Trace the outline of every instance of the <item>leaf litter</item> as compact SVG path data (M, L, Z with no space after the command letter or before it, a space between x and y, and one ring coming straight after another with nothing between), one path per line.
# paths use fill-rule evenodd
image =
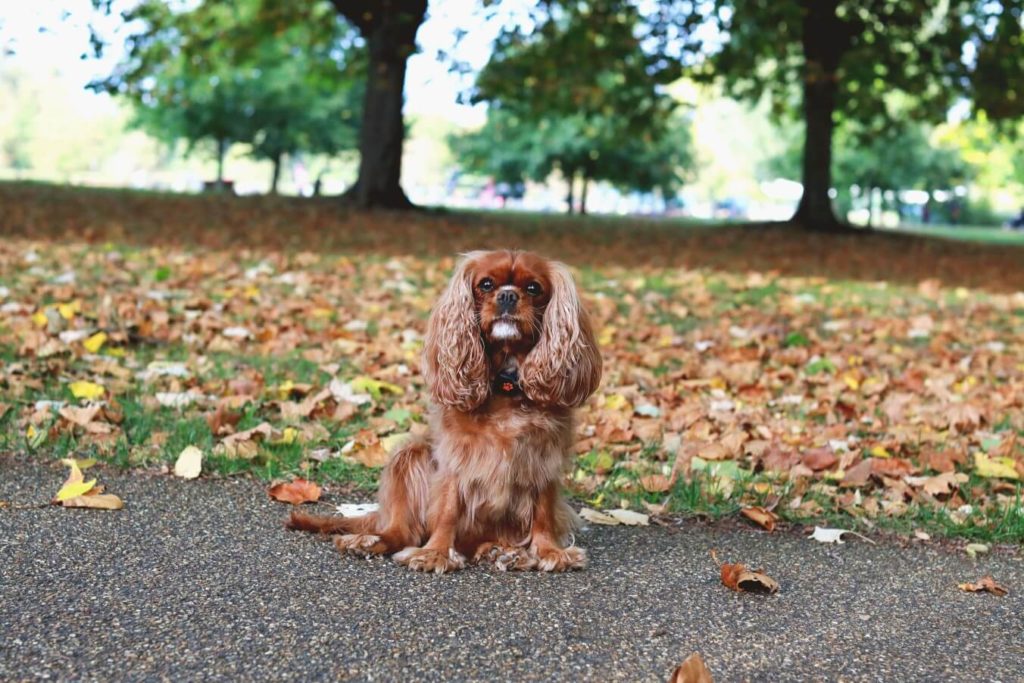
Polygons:
M661 511L679 503L679 488L698 479L704 500L753 511L774 495L785 518L817 520L828 510L861 520L898 519L914 508L930 508L965 529L1001 516L1018 501L1024 461L1019 433L1024 432L1024 279L990 264L1006 255L960 244L930 259L912 258L882 241L726 232L675 237L683 251L618 234L612 226L606 235L565 246L557 230L536 237L535 249L573 263L602 342L606 376L597 394L580 412L570 490L596 507L615 508L620 498ZM499 226L466 234L456 225L381 217L354 242L325 243L320 223L296 249L285 249L261 209L241 219L239 206L218 203L226 224L247 225L245 238L208 229L217 216L204 215L202 230L179 224L186 212L147 212L163 200L138 200L135 225L158 219L161 249L138 248L98 223L91 244L59 232L63 204L33 206L36 234L61 237L52 242L11 237L0 248L6 291L0 307L0 380L6 391L1 425L10 442L69 456L68 443L96 455L125 454L129 463L176 462L184 446L193 445L207 453L203 466L237 468L240 460L276 473L286 460L291 474L381 467L396 439L425 428L423 383L418 366L426 318L453 265L452 253L505 240L511 233ZM390 244L427 242L437 251L414 255L389 251ZM808 274L813 266L861 281L830 279ZM23 215L25 197L11 197L11 216ZM304 210L295 214L296 226L310 220Z

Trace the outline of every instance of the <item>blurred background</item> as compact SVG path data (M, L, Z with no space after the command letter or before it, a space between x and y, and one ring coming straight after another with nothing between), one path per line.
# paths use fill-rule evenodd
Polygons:
M728 2L588 1L576 2L380 0L295 1L3 0L0 16L0 179L195 193L344 195L362 206L403 207L406 196L413 204L484 209L684 217L694 220L784 220L792 218L808 186L842 222L885 227L938 224L1024 228L1024 54L1021 3L894 0L871 2ZM830 217L811 201L803 217L826 223Z

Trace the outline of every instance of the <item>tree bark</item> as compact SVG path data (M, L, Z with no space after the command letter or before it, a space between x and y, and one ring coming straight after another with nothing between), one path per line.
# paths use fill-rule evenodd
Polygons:
M414 49L416 33L425 16L428 0L333 0L336 9L358 27L367 44L369 63L360 134L360 164L357 182L343 194L346 200L361 208L409 209L413 207L400 185L402 156L405 130L402 109L407 59Z
M282 159L282 154L277 154L272 161L273 167L271 184L269 193L274 195L278 194L278 189Z
M582 216L587 214L587 199L589 179L585 173L582 177L582 183L580 195L580 207L579 212Z
M567 195L566 199L567 205L567 214L574 214L574 205L575 201L574 192L575 176L576 174L575 169L566 173L566 177L568 185Z
M834 231L849 228L836 217L829 194L831 187L832 144L839 61L849 46L852 37L848 25L836 16L837 0L803 0L802 42L805 60L803 89L804 101L805 138L802 171L803 194L795 214L791 220L806 229L816 231Z
M217 185L219 190L224 190L224 171L225 159L227 148L227 141L223 138L217 138Z

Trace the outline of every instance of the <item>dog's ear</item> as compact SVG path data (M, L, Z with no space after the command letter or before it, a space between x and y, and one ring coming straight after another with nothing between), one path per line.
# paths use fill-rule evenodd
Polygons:
M429 319L423 354L423 372L433 400L441 405L468 412L476 408L486 400L489 392L486 358L473 296L473 282L475 261L478 254L474 252L464 256L457 266L447 287L436 304Z
M525 360L520 370L520 385L529 399L542 405L568 407L578 407L598 388L602 372L602 363L588 314L582 305L572 275L566 266L560 263L551 263L551 298L544 312L540 338Z

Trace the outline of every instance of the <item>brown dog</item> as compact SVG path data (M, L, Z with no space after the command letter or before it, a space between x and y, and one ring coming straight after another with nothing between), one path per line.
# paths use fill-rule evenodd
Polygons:
M394 452L382 474L378 512L362 517L317 517L294 511L287 525L292 529L334 534L338 549L361 554L394 554L394 560L413 569L440 573L464 567L466 558L495 560L500 568L560 571L585 567L586 555L582 548L566 547L576 518L560 494L560 481L570 463L574 434L573 410L595 392L601 378L601 360L587 313L582 307L572 276L565 266L525 252L499 251L467 253L431 314L424 347L423 370L432 398L430 439L413 441Z

